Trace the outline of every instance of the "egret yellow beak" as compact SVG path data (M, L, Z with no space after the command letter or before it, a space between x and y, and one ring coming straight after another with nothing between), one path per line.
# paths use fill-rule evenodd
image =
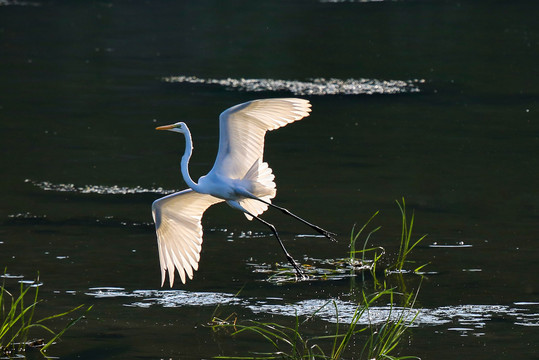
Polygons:
M155 130L169 130L175 127L173 126L175 125L167 125L163 126L160 126L155 128Z

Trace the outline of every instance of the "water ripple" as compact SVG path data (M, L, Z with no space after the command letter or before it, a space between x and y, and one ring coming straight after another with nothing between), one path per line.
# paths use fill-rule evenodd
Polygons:
M229 78L223 79L206 79L193 76L172 76L161 79L165 82L174 83L205 84L216 85L224 87L230 90L235 90L255 92L268 91L287 91L297 95L361 95L411 93L420 91L418 85L424 83L426 80L388 80L366 79L344 79L346 80L332 78L328 79L322 78L309 79L309 81L281 80L275 79L246 79L242 78L238 79Z

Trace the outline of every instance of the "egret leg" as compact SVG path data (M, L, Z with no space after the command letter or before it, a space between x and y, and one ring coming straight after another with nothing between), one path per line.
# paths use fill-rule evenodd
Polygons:
M259 198L255 198L258 200L284 213L285 214L290 216L310 227L314 230L320 234L333 241L336 241L336 234L325 230L318 226L307 221L303 219L291 212L287 209L276 205Z
M277 232L275 226L268 222L258 217L248 213L250 215L257 220L262 223L269 227L272 232L278 241L286 257L289 262L294 268L295 269L298 276L302 279L307 279L307 277L304 273L300 267L288 252L286 249Z
M268 222L260 218L249 213L247 213L257 220L262 223L269 227L272 232L278 241L280 246L282 249L286 257L289 262L294 268L298 276L302 279L307 279L307 277L304 273L300 267L286 249L276 230L275 226Z
M308 278L304 273L300 267L288 252L285 247L276 230L275 226L268 222L251 213L244 208L236 201L226 201L230 206L244 212L265 225L270 228L270 229L278 241L278 242L286 257L289 262L294 268L296 272L298 277L302 279L306 279Z

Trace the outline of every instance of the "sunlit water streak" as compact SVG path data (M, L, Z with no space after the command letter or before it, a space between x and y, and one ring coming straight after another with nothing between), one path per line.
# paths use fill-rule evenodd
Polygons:
M146 188L139 186L133 187L129 187L114 185L91 185L77 186L71 183L63 184L64 183L56 184L46 181L34 181L26 178L25 182L30 183L39 188L45 191L68 192L87 194L114 195L139 194L146 193L153 193L166 195L174 192L178 190L168 190L161 187L153 188Z
M225 87L227 89L234 90L255 92L270 91L287 91L297 95L359 95L390 94L409 93L420 92L418 85L424 83L424 80L388 80L366 79L333 79L317 78L306 81L267 79L235 79L231 78L221 79L209 79L199 78L195 76L185 76L172 76L163 78L163 82L214 85Z
M147 308L151 306L173 307L192 306L206 306L229 305L242 305L244 301L232 295L224 293L200 292L191 292L180 290L137 290L129 292L122 288L112 287L99 287L95 288L91 288L84 294L97 298L118 298L122 297L131 298L139 298L142 300L124 304L123 306Z
M24 275L17 275L6 273L0 275L0 278L9 279L23 279L24 277Z
M436 242L427 246L434 248L466 248L473 247L473 245L469 244L465 244L464 242L460 242L455 244L439 244Z
M56 220L49 219L46 215L37 215L29 212L24 213L10 214L7 219L3 224L5 225L28 226L36 225L57 226L63 226L67 225L72 226L104 226L139 227L149 227L153 228L153 222L143 221L134 221L127 219L116 218L113 216L106 216L102 218L84 217L80 218L71 218ZM67 257L57 257L63 259Z
M17 283L27 286L32 287L39 287L43 285L44 283L38 280L26 280L24 279L24 275L17 275L11 274L4 272L6 273L0 274L0 278L7 280L11 280L13 279L17 280Z
M232 294L212 292L191 292L183 290L142 290L128 291L122 288L110 287L90 288L85 294L98 299L103 298L133 298L137 301L123 303L124 306L146 308L154 306L169 307L198 306L235 305L251 310L254 314L268 314L294 317L299 316L314 316L322 320L333 323L337 322L335 305L338 309L338 322L343 323L351 323L357 308L357 304L352 302L338 299L312 299L299 301L291 304L280 298L242 298ZM463 335L473 334L479 336L484 334L485 328L489 321L502 318L516 325L530 327L539 327L539 303L533 302L516 302L512 305L468 305L446 306L431 309L425 308L419 309L385 306L371 307L363 314L358 323L363 324L383 324L389 319L395 320L400 317L406 322L410 322L414 319L412 326L446 326L447 330L458 331Z
M400 0L319 0L319 2L324 3L362 3L381 2L396 2Z
M37 7L41 6L41 4L37 2L26 1L12 0L0 0L0 7L3 6L26 6Z

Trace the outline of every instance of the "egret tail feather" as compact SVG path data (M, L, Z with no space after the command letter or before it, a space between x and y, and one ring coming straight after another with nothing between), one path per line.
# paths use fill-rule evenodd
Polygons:
M253 218L250 214L257 216L268 210L268 203L271 203L271 199L276 196L276 185L274 181L275 176L268 164L260 159L257 159L247 172L242 180L248 189L249 198L242 199L238 203L249 212L243 212L249 221ZM264 202L257 201L262 198Z

